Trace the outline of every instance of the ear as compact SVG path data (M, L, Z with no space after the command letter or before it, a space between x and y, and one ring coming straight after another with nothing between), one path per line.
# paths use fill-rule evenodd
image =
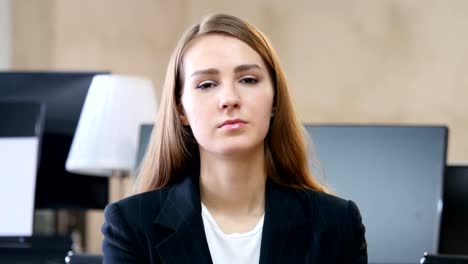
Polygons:
M180 114L179 117L179 119L182 125L187 126L189 126L189 123L185 115L184 114Z
M178 116L180 123L184 126L189 126L189 123L182 105L180 103L177 108L178 108Z

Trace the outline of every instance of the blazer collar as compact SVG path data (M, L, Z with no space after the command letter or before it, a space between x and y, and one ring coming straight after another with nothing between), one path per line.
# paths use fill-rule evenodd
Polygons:
M201 213L201 205L199 189L199 166L192 164L186 170L180 182L171 186L167 198L154 222L158 227L162 227L167 235L165 239L158 243L155 247L163 263L207 263L212 264L211 257L205 235Z
M206 239L201 212L201 205L199 189L199 166L190 166L181 181L170 188L167 198L154 222L158 226L166 229L167 233L166 238L156 245L156 250L164 263L212 263L211 257ZM306 253L306 239L309 234L310 225L309 220L312 212L308 211L308 206L304 206L305 201L301 201L299 197L306 197L299 194L300 190L296 190L278 185L267 179L265 195L265 214L261 246L260 263L279 263L283 260L289 262L294 253L298 259Z
M201 207L198 176L199 174L199 166L191 165L185 172L180 181L169 187L169 192L166 200L164 201L160 212L154 221L155 224L177 231L188 221L192 220L198 216L201 211Z
M307 253L308 240L313 230L311 221L313 212L309 206L311 202L307 200L307 195L301 194L302 190L297 190L287 187L278 185L272 182L272 180L267 180L265 193L266 197L265 212L265 219L263 228L260 257L260 263L304 263Z

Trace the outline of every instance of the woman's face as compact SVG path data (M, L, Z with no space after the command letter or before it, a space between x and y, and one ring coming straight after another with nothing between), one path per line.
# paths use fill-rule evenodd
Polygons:
M228 155L245 153L257 150L263 149L264 140L268 131L271 117L274 93L272 82L267 69L260 56L245 43L235 38L222 35L212 34L195 38L187 49L183 59L184 84L181 99L183 113L182 122L190 126L201 152L205 151L214 154Z

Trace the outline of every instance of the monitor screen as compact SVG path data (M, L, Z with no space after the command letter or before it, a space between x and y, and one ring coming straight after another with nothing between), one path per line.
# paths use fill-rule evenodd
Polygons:
M139 140L137 148L137 155L135 165L136 163L135 171L138 172L133 175L137 175L141 165L141 163L146 153L146 150L150 140L154 124L144 124L140 126Z
M34 199L39 143L38 137L4 138L0 137L0 165L1 169L0 176L0 210L2 213L0 220L0 237L26 237L32 235L34 204Z
M37 178L35 202L35 208L50 208L54 209L63 208L94 208L99 209L104 208L108 201L108 179L104 177L96 177L69 173L65 169L65 163L84 102L91 82L94 75L107 72L0 72L0 99L9 99L44 102L46 106L45 124L40 155L40 160Z
M6 101L0 100L0 210L2 216L0 219L0 245L5 247L5 243L12 242L19 242L23 238L32 236L33 231L34 207L34 198L36 182L37 169L39 158L40 143L44 121L45 106L38 103Z
M315 155L320 163L321 172L329 185L334 188L338 196L355 201L360 209L366 229L366 235L368 246L369 263L418 263L424 252L437 253L439 233L443 174L446 162L447 128L434 126L384 126L306 125L306 129L311 138ZM311 167L317 167L316 163Z
M468 255L468 166L456 165L450 165L446 167L444 183L442 223L440 237L439 253L445 254Z

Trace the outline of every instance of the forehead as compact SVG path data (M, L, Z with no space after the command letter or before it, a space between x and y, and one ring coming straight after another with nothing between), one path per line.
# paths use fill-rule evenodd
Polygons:
M244 64L257 64L265 69L265 66L262 59L259 54L248 45L242 41L236 38L219 34L209 34L196 37L189 45L184 55L183 62L185 74L202 69L215 68L224 68L235 67Z

